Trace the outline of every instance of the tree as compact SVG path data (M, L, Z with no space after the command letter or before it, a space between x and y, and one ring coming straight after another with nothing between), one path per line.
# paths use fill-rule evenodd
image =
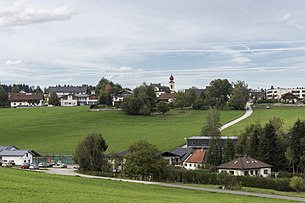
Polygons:
M247 131L248 136L247 145L247 155L253 158L258 158L258 151L259 141L260 139L263 135L263 130L259 122L258 122L255 124L250 125L250 126Z
M295 160L293 150L292 151L291 147L289 147L286 149L285 156L289 163L289 166L292 167L293 173L294 175L295 171L295 166L294 168Z
M129 115L139 115L140 113L140 111L143 105L143 101L139 98L137 98L133 95L132 95L125 98L124 99L121 105L121 107L122 111Z
M180 108L182 111L184 107L187 106L188 103L187 96L183 91L179 90L175 95L174 101L174 105L178 108Z
M272 165L277 170L279 169L280 165L278 161L284 157L284 153L282 154L279 148L277 137L275 129L271 123L268 123L264 128L264 132L260 140L259 146L258 148L259 156L260 160Z
M222 157L218 139L214 137L212 137L209 148L207 155L207 162L210 166L215 167L213 166L217 166L222 163L221 162Z
M152 180L160 178L166 165L165 161L164 161L155 145L150 144L147 140L139 140L130 146L129 149L128 153L126 157L125 172L129 177L133 177L135 176L139 177L144 180L144 179L148 180L152 179Z
M235 152L233 140L228 138L224 143L223 150L222 156L223 155L222 161L223 163L233 160L235 157Z
M0 83L0 107L10 106L9 105L8 95L7 93L4 89L2 85Z
M13 85L12 92L13 93L19 93L20 92L20 88L16 85ZM27 90L26 92L28 92Z
M99 96L99 103L102 104L110 106L112 105L112 95L117 95L122 89L122 88L120 84L116 84L109 80L103 77L98 83L96 86L96 94L100 95Z
M223 109L223 108L228 100L229 100L229 95L231 94L232 90L232 86L230 83L227 79L218 79L211 81L211 82L207 92L206 99L206 104L212 107L215 107L219 109Z
M228 103L230 107L233 107L234 109L243 110L249 98L249 92L248 85L243 81L236 81L238 82L234 84L234 87L232 91L232 95L230 98Z
M297 120L294 125L291 129L289 133L290 139L290 146L294 156L294 161L293 161L296 167L296 171L300 170L299 169L300 161L300 159L303 154L303 152L301 146L301 140L305 135L305 124L303 121L299 120Z
M298 192L303 191L305 188L305 183L302 177L297 176L293 176L291 179L289 184L291 188L297 191Z
M104 152L107 150L108 146L100 133L91 133L87 135L87 136L84 140L79 143L75 151L73 160L74 159L75 163L79 164L80 168L80 170L87 171L100 171L104 172L109 170L108 162L107 161L105 157Z
M197 88L193 86L192 88L186 90L185 93L187 102L189 106L193 105L195 101L197 98L196 94L196 90Z
M145 82L144 84L134 89L134 95L132 95L128 97L123 100L121 108L126 114L133 115L147 115L151 114L151 111L155 108L157 99L153 86L148 86Z
M220 136L221 134L220 129L221 125L220 120L220 114L218 110L214 108L210 108L209 114L208 114L205 125L202 127L201 134L204 136L216 137L216 138Z
M55 93L54 91L50 93L50 95L48 103L55 106L59 106L60 105L60 101L56 93L56 91Z
M170 109L169 105L166 103L166 102L162 101L158 103L157 107L159 111L163 114L169 111Z

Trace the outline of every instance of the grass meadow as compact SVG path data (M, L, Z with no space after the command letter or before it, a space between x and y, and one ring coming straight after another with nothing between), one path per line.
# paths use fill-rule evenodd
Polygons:
M245 127L258 121L264 126L265 122L266 124L270 118L275 117L273 116L279 117L284 120L283 130L286 131L290 129L298 118L301 120L305 120L305 107L289 106L270 106L270 109L266 109L266 105L255 105L253 114L251 116L237 124L228 128L221 132L225 135L240 135L240 131L241 133L245 128Z
M221 202L232 203L243 203L241 202L254 203L262 202L266 203L277 202L281 203L289 201L255 197L242 196L227 194L222 194L182 189L170 188L158 186L129 183L108 180L92 179L55 175L42 174L38 172L24 171L4 168L0 168L0 180L1 202L114 202L118 203L139 202L154 202L174 203L187 201L188 202L217 203Z
M0 109L0 145L13 145L23 149L32 149L42 154L72 154L77 144L90 132L101 132L106 141L109 146L107 152L126 150L130 144L140 139L146 139L157 146L161 150L171 150L185 143L184 137L199 135L202 127L206 120L208 111L197 111L187 108L183 114L178 110L173 110L163 115L139 116L131 116L125 115L120 111L110 111L88 112L88 107L55 107L53 108L45 107L43 108L28 108L6 109ZM242 115L244 111L223 111L221 114L221 123L224 124Z

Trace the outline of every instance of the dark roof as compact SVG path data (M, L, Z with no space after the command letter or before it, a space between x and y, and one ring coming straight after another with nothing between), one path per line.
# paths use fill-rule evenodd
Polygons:
M254 159L250 157L239 157L233 160L222 164L216 167L216 168L221 169L236 169L240 170L251 169L268 168L272 168L272 165L270 165L261 161Z
M0 146L0 152L4 150L19 149L17 147L13 146Z
M48 89L49 92L64 93L74 93L87 92L87 85L82 85L84 86L58 86L54 87L50 86Z
M195 92L196 97L200 97L202 93L205 93L206 91L206 89L199 89L195 88L191 88L189 89L185 89L185 93L186 93L190 91L194 90Z
M170 153L176 154L180 156L180 160L183 161L189 157L189 155L195 150L191 147L186 147L184 148L181 147L177 148Z
M298 99L298 97L294 95L290 92L286 93L281 96L281 98L286 100L289 99Z
M0 156L22 156L27 153L31 153L33 155L39 155L39 154L33 151L29 150L4 150L0 152Z
M205 159L206 151L206 150L201 149L197 149L195 150L194 150L192 154L185 160L185 162L194 163L203 163Z
M161 94L158 98L158 100L164 100L168 101L170 99L175 97L175 93L165 93Z
M160 152L160 155L163 157L175 157L179 156L180 157L179 155L171 152L166 151L164 152Z
M43 93L11 93L9 97L9 100L14 101L21 101L38 100L43 100Z

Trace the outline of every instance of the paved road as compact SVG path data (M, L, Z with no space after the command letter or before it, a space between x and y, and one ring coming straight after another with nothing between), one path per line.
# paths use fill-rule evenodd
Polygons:
M264 194L248 192L239 191L225 190L220 189L204 188L199 187L182 185L165 183L157 182L144 181L134 180L122 179L106 177L95 176L80 174L76 173L73 168L69 167L70 168L66 169L51 168L48 170L43 170L41 171L50 174L64 175L71 176L77 176L85 178L103 179L117 181L136 183L140 184L151 185L155 185L167 187L186 189L201 191L213 192L218 193L222 193L238 195L251 196L267 198L279 199L296 201L300 201L305 202L305 198L294 197L288 196L276 195L268 194Z
M252 107L251 109L251 104L248 102L246 105L246 110L243 116L240 117L226 124L221 127L220 126L220 131L221 131L241 121L249 117L253 112Z

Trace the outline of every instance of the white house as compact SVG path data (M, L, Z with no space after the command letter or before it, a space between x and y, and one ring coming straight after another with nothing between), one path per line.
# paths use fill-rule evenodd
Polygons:
M10 93L9 95L9 99L12 108L19 107L25 107L38 106L42 106L44 96L43 93Z
M267 99L271 99L280 100L284 94L288 93L292 93L295 96L300 100L304 100L305 94L305 89L304 87L296 88L281 88L277 87L279 88L271 88L266 91L266 93Z
M203 166L205 160L206 150L202 149L195 149L187 158L183 163L183 167L189 170L194 170L198 168Z
M226 172L232 175L237 176L257 176L268 177L271 175L271 171L272 165L270 165L261 161L246 156L244 157L239 157L231 161L222 164L216 167L217 168L219 173L224 172Z
M31 150L20 150L14 147L13 147L9 149L5 149L1 151L0 152L0 162L5 163L14 163L17 165L21 165L24 163L32 163L33 161L33 157L38 156L40 155ZM2 148L1 146L0 149Z

